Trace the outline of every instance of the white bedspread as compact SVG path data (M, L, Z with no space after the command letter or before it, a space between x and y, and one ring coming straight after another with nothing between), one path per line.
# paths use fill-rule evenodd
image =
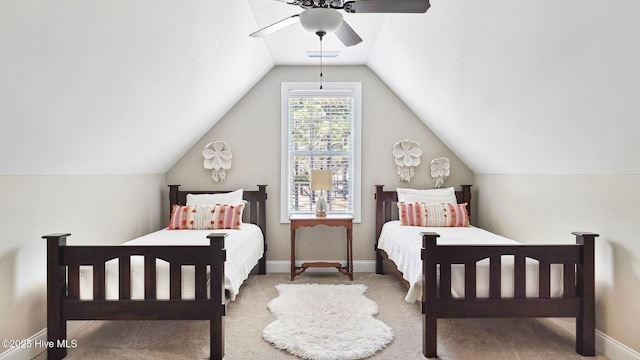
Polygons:
M247 278L250 272L264 254L263 237L261 229L256 224L243 223L241 230L173 230L163 229L124 243L123 245L209 245L209 240L206 236L212 233L227 233L228 235L225 239L225 247L227 254L225 265L225 287L231 300L235 300L241 285ZM132 299L144 299L144 264L142 256L132 256L131 261L131 291ZM106 299L118 299L118 259L107 262L106 268ZM157 261L157 299L169 299L169 263L162 261ZM194 275L195 271L193 265L182 268L182 299L191 299L195 297ZM92 270L88 267L81 267L80 276L80 298L84 300L92 299Z
M437 240L437 244L488 244L499 245L518 244L518 242L476 227L430 227L402 226L399 221L391 221L384 224L378 243L378 247L386 252L391 260L395 263L403 274L404 279L409 282L410 287L405 300L412 303L422 298L422 262L421 258L422 240L421 232L437 232L440 236ZM513 256L502 256L502 265L501 296L506 299L514 296ZM489 260L485 259L477 263L476 286L476 296L480 298L487 298L489 294ZM538 262L527 258L526 265L526 297L538 297ZM464 297L464 265L452 265L452 297ZM562 297L562 265L551 265L551 297Z

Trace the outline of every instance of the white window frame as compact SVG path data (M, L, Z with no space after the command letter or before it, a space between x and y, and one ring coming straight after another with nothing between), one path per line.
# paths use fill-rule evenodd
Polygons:
M342 213L352 215L355 223L361 223L361 118L362 96L362 86L361 82L323 82L323 90L320 91L318 82L281 82L281 212L281 223L289 223L289 218L291 214L289 207L289 195L291 192L289 189L289 140L289 92L293 90L317 90L318 92L334 90L349 90L354 92L354 122L353 183L353 213L343 212L339 212Z

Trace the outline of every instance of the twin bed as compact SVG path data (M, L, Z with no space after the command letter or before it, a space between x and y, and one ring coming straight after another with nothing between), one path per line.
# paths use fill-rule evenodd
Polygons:
M408 289L406 301L422 301L423 325L423 353L425 357L437 357L437 318L508 317L576 317L576 351L585 356L595 356L594 238L599 235L591 233L575 233L576 245L524 245L471 226L463 221L460 210L470 214L471 195L470 184L455 192L455 201L461 205L445 214L452 227L427 227L404 223L408 217L407 208L399 215L397 191L384 191L382 185L376 185L376 273L383 274L383 260L388 260ZM258 191L243 191L244 205L243 223L240 229L208 230L161 230L118 246L67 246L66 241L70 234L54 234L43 236L47 241L47 337L55 346L48 348L48 359L60 359L66 356L66 321L71 320L208 320L210 324L210 359L224 358L224 318L227 301L235 298L242 283L255 265L260 275L266 273L266 185L258 185ZM187 204L187 196L220 193L213 191L180 191L177 185L170 185L169 195L174 223L176 207ZM185 217L173 224L180 228L191 221ZM410 213L420 216L419 208Z
M52 234L43 236L47 241L47 335L49 343L47 359L61 359L67 354L66 325L67 320L208 320L210 324L210 359L224 358L224 318L227 301L233 300L252 268L257 267L259 274L266 274L266 185L258 185L258 190L227 193L212 191L180 191L178 185L170 185L169 197L172 214L170 227L116 246L70 246L65 243L70 234ZM239 202L229 205L214 205L222 199ZM231 199L228 194L233 194L239 199ZM196 204L187 207L189 200ZM209 226L193 226L200 223ZM202 229L212 227L216 230Z
M408 289L406 301L422 300L423 326L423 356L437 358L437 318L576 317L576 351L583 356L595 356L594 240L597 234L575 232L576 244L562 245L524 245L458 221L459 227L436 227L414 226L417 218L423 217L418 209L407 210L407 205L399 199L397 191L384 191L382 185L376 185L376 273L384 273L383 261L388 259ZM456 191L454 201L458 203L457 209L464 208L470 215L471 185L463 185L461 191ZM443 218L455 216L453 212L444 213Z

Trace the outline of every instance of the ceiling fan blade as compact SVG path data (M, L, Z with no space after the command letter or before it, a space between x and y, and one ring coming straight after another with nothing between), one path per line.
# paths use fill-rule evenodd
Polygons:
M346 12L353 13L425 13L430 6L429 0L359 0L357 1L349 1L345 2L344 9Z
M274 33L298 21L299 13L291 16L261 29L249 35L252 37L263 37Z
M335 31L335 35L342 41L344 45L348 47L358 44L362 42L362 38L349 26L347 22L343 18L343 20L339 28Z

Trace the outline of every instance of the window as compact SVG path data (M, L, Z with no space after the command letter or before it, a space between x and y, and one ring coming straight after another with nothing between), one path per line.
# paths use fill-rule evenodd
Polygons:
M318 83L281 83L282 118L282 159L281 222L287 222L290 215L294 213L314 213L318 192L310 189L309 175L311 170L323 169L332 171L332 189L325 192L328 213L352 214L356 222L360 222L360 159L361 83L323 83L323 90L318 89Z

